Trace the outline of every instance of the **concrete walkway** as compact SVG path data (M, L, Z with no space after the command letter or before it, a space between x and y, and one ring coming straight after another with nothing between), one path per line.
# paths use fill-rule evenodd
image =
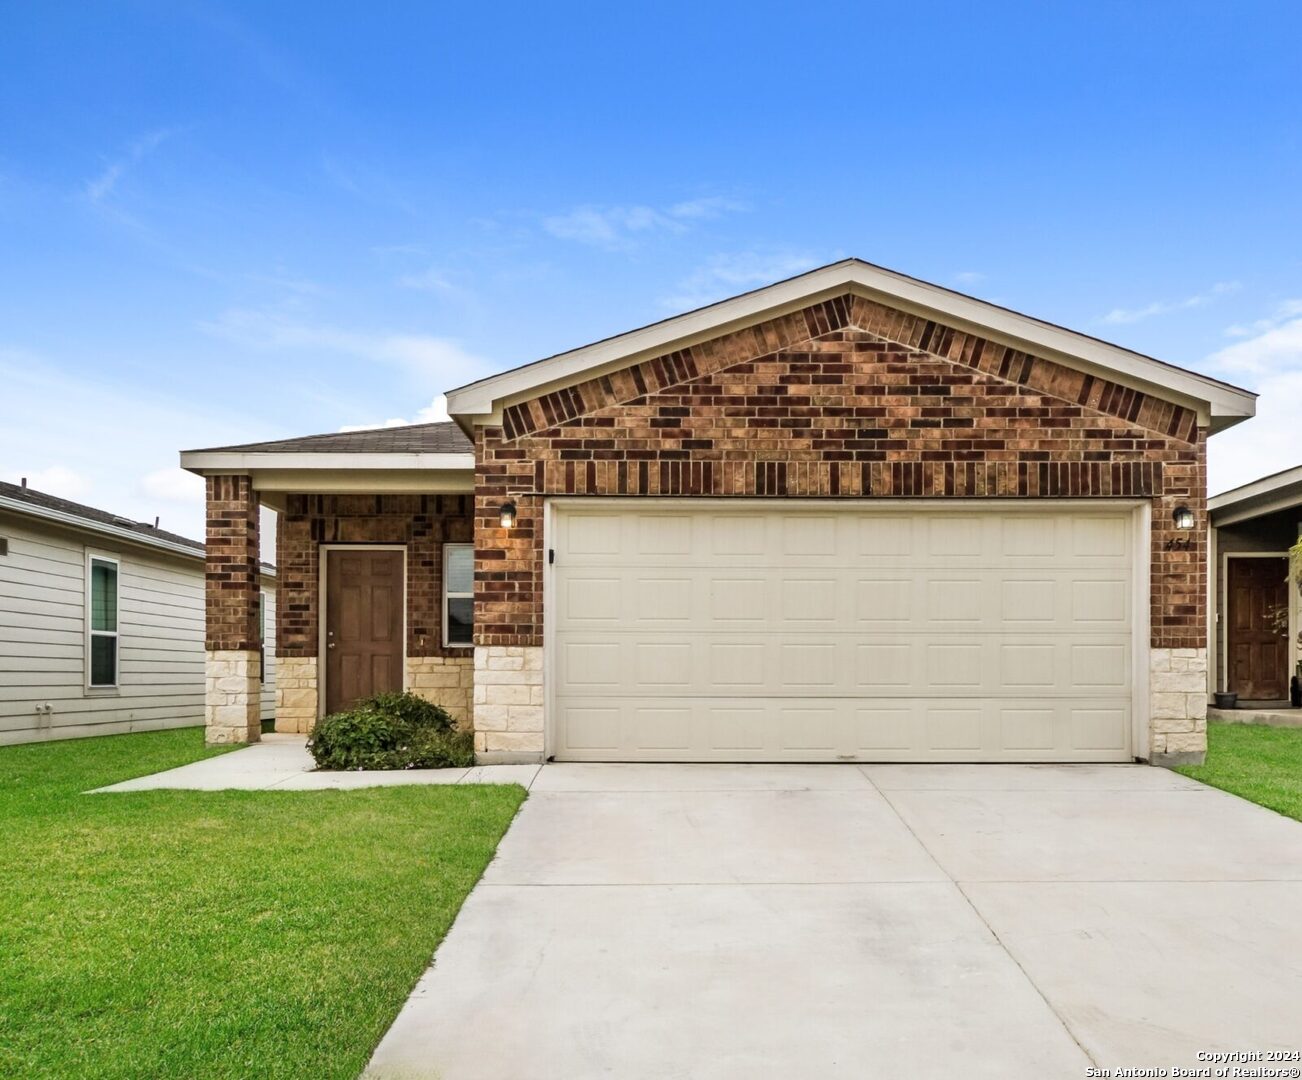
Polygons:
M97 789L95 793L162 789L227 790L302 790L345 789L397 785L475 783L518 783L528 788L541 767L537 765L504 765L454 769L387 771L319 772L305 747L306 736L283 734L266 734L260 742L238 750L177 768Z
M1162 769L1128 766L723 766L552 765L542 768L523 809L415 992L378 1048L366 1075L377 1078L762 1078L1076 1078L1092 1067L1199 1065L1199 1051L1299 1048L1302 1019L1302 825Z

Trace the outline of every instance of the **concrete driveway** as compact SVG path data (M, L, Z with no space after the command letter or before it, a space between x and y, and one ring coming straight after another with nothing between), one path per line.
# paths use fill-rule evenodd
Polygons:
M790 766L552 765L540 770L525 806L415 992L376 1052L368 1076L470 1078L1026 1077L1085 1077L1090 1067L1199 1066L1199 1051L1302 1049L1302 825L1164 770L1137 766Z

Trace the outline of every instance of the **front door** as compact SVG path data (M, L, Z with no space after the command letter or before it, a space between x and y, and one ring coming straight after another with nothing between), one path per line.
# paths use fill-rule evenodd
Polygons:
M338 712L360 699L385 691L401 691L403 684L403 663L404 559L401 550L328 550L326 572L326 712Z
M1232 557L1228 560L1227 613L1228 690L1247 700L1282 700L1288 697L1287 578L1287 559L1282 557Z

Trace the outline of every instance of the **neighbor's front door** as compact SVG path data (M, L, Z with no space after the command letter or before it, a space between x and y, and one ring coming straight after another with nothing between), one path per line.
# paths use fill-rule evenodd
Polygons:
M1247 700L1282 700L1288 697L1287 578L1287 559L1280 557L1232 557L1228 560L1227 603L1228 690Z
M403 689L403 661L404 559L401 550L328 550L326 572L326 709L331 714L375 693Z

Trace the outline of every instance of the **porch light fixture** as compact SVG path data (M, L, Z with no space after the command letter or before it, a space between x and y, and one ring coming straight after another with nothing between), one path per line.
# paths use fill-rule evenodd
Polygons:
M1173 520L1176 528L1182 530L1193 529L1195 522L1195 516L1192 510L1182 504L1175 509L1173 513Z
M502 528L507 529L513 528L516 522L517 510L516 504L512 501L507 500L500 507L500 523Z

